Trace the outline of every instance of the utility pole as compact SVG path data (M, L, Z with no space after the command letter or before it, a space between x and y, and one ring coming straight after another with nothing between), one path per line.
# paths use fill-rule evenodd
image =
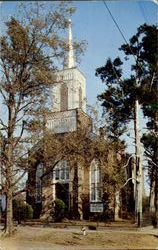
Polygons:
M142 198L143 180L142 162L141 159L141 149L140 138L139 117L140 107L138 99L138 97L136 97L135 104L135 117L134 121L135 135L135 146L136 164L136 172L135 170L136 176L136 190L135 207L136 219L138 227L141 227L142 221ZM136 87L138 87L138 79L136 76Z

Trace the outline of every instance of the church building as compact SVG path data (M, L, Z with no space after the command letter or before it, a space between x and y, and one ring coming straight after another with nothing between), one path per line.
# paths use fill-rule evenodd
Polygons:
M34 218L48 218L49 216L53 201L60 198L65 204L70 218L84 219L88 219L90 214L101 212L104 210L103 197L103 176L98 159L95 156L82 165L81 162L70 162L66 157L58 162L54 167L49 175L45 180L42 177L45 167L43 161L38 159L34 163L34 167L28 172L28 179L27 202L32 205L34 212ZM61 137L68 133L77 133L78 129L86 129L91 136L97 136L93 134L93 126L91 118L86 113L86 79L82 72L78 68L75 64L72 38L71 23L69 21L68 32L68 40L69 46L68 55L65 62L64 69L56 73L56 81L51 90L52 104L52 113L46 119L46 125L47 129L57 136Z

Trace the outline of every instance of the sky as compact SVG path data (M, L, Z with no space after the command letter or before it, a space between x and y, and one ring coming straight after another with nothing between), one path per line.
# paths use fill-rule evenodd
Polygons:
M75 4L77 8L75 15L72 18L73 27L72 28L74 37L87 40L88 44L87 50L84 57L82 58L81 69L86 76L87 80L87 99L89 103L94 103L96 99L96 95L102 90L103 86L99 78L95 77L95 70L96 68L104 65L108 57L114 58L121 54L118 49L124 41L121 35L113 21L110 16L103 2L104 1L76 1ZM126 39L128 41L130 37L134 35L138 27L146 22L148 24L156 24L157 20L157 5L150 1L106 1L107 4L110 10L118 24ZM129 67L127 67L125 71L129 71Z
M87 104L95 105L97 99L97 95L103 92L104 86L99 78L95 77L95 72L96 68L104 65L108 57L114 58L118 56L122 56L121 52L117 50L124 42L122 37L116 26L106 8L103 1L74 1L73 3L76 8L76 12L72 17L72 28L73 36L75 40L86 40L88 44L85 54L81 59L81 63L79 67L86 77L87 81ZM152 25L154 24L157 25L157 16L158 6L152 1L139 1L133 0L131 1L127 0L121 1L118 0L114 1L106 1L106 3L127 41L129 40L129 38L135 34L139 26L145 23ZM0 28L2 29L4 17L6 17L15 13L16 9L15 7L17 2L10 1L5 1L2 3L1 1L1 24ZM129 74L130 71L129 62L125 68L125 74ZM132 153L133 147L129 148ZM143 118L141 118L141 123L143 124Z
M102 92L104 86L101 82L99 78L95 77L95 70L96 68L104 65L108 57L114 58L122 54L118 49L124 41L121 35L109 14L103 2L104 1L73 1L74 6L76 7L76 11L72 18L72 30L74 39L79 40L86 40L88 44L85 54L81 59L81 63L79 67L86 77L87 81L87 103L92 104L96 103L96 98L98 94ZM157 14L158 6L152 1L139 1L133 0L131 1L127 0L121 1L117 0L115 1L106 1L106 5L107 4L112 14L119 26L121 30L127 41L133 35L134 35L138 27L146 22L148 24L157 24ZM16 1L3 1L1 5L1 29L2 27L3 19L10 15L14 14L16 10ZM129 64L125 69L127 74L129 70Z

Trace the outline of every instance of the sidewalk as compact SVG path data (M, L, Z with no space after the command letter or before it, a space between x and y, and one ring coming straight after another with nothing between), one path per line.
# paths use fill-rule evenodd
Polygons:
M153 226L145 226L147 227L143 227L138 229L139 231L147 234L151 234L157 236L158 238L158 228L153 228Z

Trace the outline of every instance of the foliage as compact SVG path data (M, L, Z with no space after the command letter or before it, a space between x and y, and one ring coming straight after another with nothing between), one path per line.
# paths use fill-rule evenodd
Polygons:
M143 105L144 114L148 116L152 115L152 111L155 107L150 97L152 95L156 101L157 93L155 92L157 73L156 69L157 55L157 29L155 26L151 26L144 24L138 28L137 32L130 40L128 44L123 44L120 49L124 52L126 61L130 57L134 58L134 64L131 65L131 75L127 78L123 78L123 61L118 57L113 60L109 58L106 62L105 66L96 69L96 76L99 76L106 85L105 91L101 94L98 97L102 104L104 112L107 116L108 120L112 121L108 127L110 130L113 137L118 137L122 135L126 129L126 124L132 119L134 119L134 103L136 98L138 98L140 103ZM152 104L152 109L150 109L150 104ZM136 83L136 79L138 79L138 83ZM146 113L148 108L148 114Z
M22 220L31 219L32 219L33 215L33 210L31 206L31 205L28 204L22 200L18 199L16 200L15 198L13 201L13 218L18 221L19 224Z
M58 222L62 221L62 220L65 216L65 208L66 208L65 204L62 200L58 199L57 198L54 202L53 207L51 214L52 217L54 221Z
M67 28L70 17L74 11L70 2L49 2L49 8L41 3L33 2L31 3L22 3L21 12L18 17L10 17L5 24L6 29L0 38L0 59L1 75L0 84L1 112L4 111L6 116L1 115L0 122L0 130L4 138L3 149L1 153L1 170L3 182L1 184L3 190L7 195L7 207L6 232L11 233L13 228L11 206L13 194L19 186L19 182L24 178L28 168L28 162L27 157L28 151L43 136L43 118L49 109L49 92L52 85L57 81L55 73L58 67L59 62L63 62L68 49L68 45L63 33ZM75 45L78 52L83 52L82 48L83 42ZM31 158L31 150L30 155Z
M157 62L158 58L157 53L157 44L158 30L156 26L144 24L139 27L135 35L131 37L128 44L123 44L120 49L125 55L124 60L118 57L113 60L108 58L105 65L96 69L96 76L99 76L105 85L105 91L97 97L102 102L103 110L103 114L108 122L108 125L104 126L110 132L108 136L115 141L120 140L120 136L124 134L127 130L127 125L131 120L135 120L135 106L136 100L140 104L144 114L148 119L146 124L149 131L141 137L145 148L145 155L148 160L148 167L151 186L153 185L153 181L155 181L155 208L158 209L158 180L157 161L158 157L157 153L158 127L158 116L157 101L158 97L157 84L158 77L157 72ZM131 70L128 76L123 70L125 62L131 58ZM135 136L137 130L135 122L134 124ZM138 145L136 145L136 149L138 150Z
M106 193L107 189L109 193L112 194L116 191L114 188L119 190L119 187L123 185L124 181L124 169L120 166L124 165L125 159L123 153L123 146L119 144L119 148L117 143L106 140L102 136L98 136L89 132L88 130L80 129L76 132L73 132L63 135L54 135L49 131L45 131L45 140L41 142L41 149L46 149L40 153L40 157L44 155L45 161L47 164L47 170L45 171L44 176L52 172L56 164L61 160L66 158L69 162L73 162L73 164L77 163L85 166L89 166L94 158L97 158L103 175L105 179L103 188ZM39 148L38 151L39 154Z
M113 209L107 208L109 209L105 209L102 213L93 213L93 214L90 218L91 221L98 221L102 222L113 221L114 219L114 213Z
M101 169L103 180L103 192L108 193L111 206L113 206L113 199L115 192L121 188L125 181L125 176L124 165L126 161L124 156L123 147L119 146L119 151L118 148L118 144L105 139L102 135L98 136L87 130L82 128L77 130L76 132L55 135L50 131L45 129L44 140L40 141L38 147L34 149L37 159L37 164L39 160L47 163L47 167L41 177L43 181L47 180L52 173L55 167L60 161L65 160L71 163L70 168L72 165L75 171L75 166L83 166L88 168L93 160L97 158L99 165ZM74 180L74 185L78 186L78 180ZM32 165L36 166L36 162L32 161Z
M108 209L104 211L101 215L101 221L113 221L114 219L114 213L113 209Z
M157 151L158 139L153 132L149 132L144 134L143 135L141 139L141 140L143 143L145 150L145 155L147 156L148 162L148 171L149 179L152 180L150 179L156 180L157 176L157 157L156 153Z

